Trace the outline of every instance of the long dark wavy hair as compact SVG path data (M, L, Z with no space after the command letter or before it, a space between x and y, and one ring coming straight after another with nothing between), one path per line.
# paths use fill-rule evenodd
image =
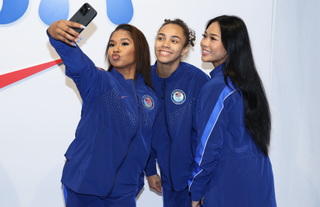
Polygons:
M151 72L150 55L149 46L147 41L144 35L140 30L133 26L128 24L119 24L111 34L108 43L108 45L106 49L105 56L108 61L108 65L109 65L108 69L109 73L113 68L113 66L110 61L108 57L108 53L109 45L111 38L114 33L115 32L119 30L124 30L129 32L131 38L133 39L134 43L134 58L136 62L136 67L135 80L137 77L137 73L141 73L141 74L144 79L145 84L147 85L154 90L151 79Z
M214 22L218 22L221 30L221 37L223 45L226 50L228 55L224 72L224 78L226 83L227 77L229 76L234 86L239 88L243 94L244 108L244 121L253 138L254 141L259 147L264 154L268 155L268 148L270 144L271 122L271 116L268 102L262 82L256 69L252 53L248 32L245 23L241 18L234 16L229 16L223 15L210 20L207 25L206 29Z

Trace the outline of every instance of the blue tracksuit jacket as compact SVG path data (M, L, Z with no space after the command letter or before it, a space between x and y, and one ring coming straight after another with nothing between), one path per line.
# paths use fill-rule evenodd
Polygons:
M202 87L199 97L199 112L195 115L196 130L198 134L198 141L195 160L196 166L189 181L189 188L192 200L198 201L205 195L204 202L204 206L242 207L275 207L276 205L272 167L269 158L259 148L254 142L245 126L243 118L244 114L243 112L244 108L241 92L235 90L230 80L228 82L231 87L227 86L224 79L223 70L225 64L221 64L210 73L212 79Z
M139 180L144 170L151 151L151 140L153 132L153 126L159 105L157 97L152 89L146 86L141 74L138 74L137 81L129 80L125 80L123 76L114 69L110 72L98 70L94 64L81 50L78 46L73 47L56 40L49 36L50 42L62 59L66 67L66 73L75 83L80 93L83 102L81 114L81 119L77 128L75 138L69 147L65 155L67 160L64 167L62 178L62 183L77 193L94 195L99 196L106 196L111 198L135 192L139 187Z
M149 176L156 174L156 158L159 165L161 173L162 187L171 191L181 191L187 188L188 184L188 179L190 176L193 168L196 137L192 128L192 123L193 111L196 104L197 97L201 88L209 79L207 75L199 69L194 66L184 62L180 62L179 67L167 78L162 78L157 75L156 71L157 63L152 66L152 82L159 100L161 100L161 108L155 124L155 131L152 142L153 151L146 170L146 175Z

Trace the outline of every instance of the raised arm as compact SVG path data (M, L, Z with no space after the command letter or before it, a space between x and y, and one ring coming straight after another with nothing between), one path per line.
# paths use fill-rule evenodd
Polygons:
M107 81L104 76L100 74L105 73L105 72L99 70L88 56L73 42L69 42L69 40L79 40L79 34L69 27L84 27L77 23L72 22L63 20L60 20L51 24L47 31L51 45L53 46L63 61L63 62L66 67L66 75L71 78L76 84L81 96L83 100L93 97L100 91L96 89L102 89L101 85ZM75 38L71 35L78 36Z

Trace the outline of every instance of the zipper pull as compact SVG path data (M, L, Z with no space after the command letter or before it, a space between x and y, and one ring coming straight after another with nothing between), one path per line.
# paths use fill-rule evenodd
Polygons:
M166 86L165 85L165 81L163 81L162 86L162 90L161 99L164 99L165 97L165 92Z

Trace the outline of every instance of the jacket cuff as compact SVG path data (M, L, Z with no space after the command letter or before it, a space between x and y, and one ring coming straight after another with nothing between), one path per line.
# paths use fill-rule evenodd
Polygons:
M195 192L191 192L191 197L192 201L199 201L203 198L204 194Z
M155 163L153 164L149 164L146 168L145 172L146 176L147 177L157 174L156 164Z
M49 41L51 45L55 48L59 48L67 46L71 47L73 47L59 40L55 40L48 32L48 28L46 31L48 38L49 36Z

